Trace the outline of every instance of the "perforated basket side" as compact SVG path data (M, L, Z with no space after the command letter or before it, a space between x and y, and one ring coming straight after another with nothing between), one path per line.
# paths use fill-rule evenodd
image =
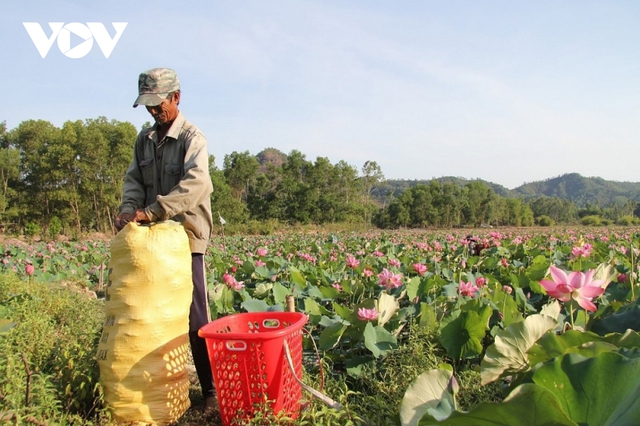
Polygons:
M228 426L239 413L245 418L252 417L255 406L262 407L268 402L275 413L284 410L290 417L297 417L300 404L301 388L292 373L285 357L284 346L285 339L289 345L296 373L300 378L302 374L302 327L306 321L304 314L274 316L281 313L253 313L230 316L217 324L211 323L201 329L199 334L206 339L223 425ZM277 318L275 326L265 325L262 321Z

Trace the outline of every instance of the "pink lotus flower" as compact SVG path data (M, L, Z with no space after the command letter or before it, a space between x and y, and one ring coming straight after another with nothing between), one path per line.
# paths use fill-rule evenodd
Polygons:
M622 273L621 272L618 276L617 281L620 283L626 283L628 278L626 274Z
M341 292L343 289L341 284L339 283L333 283L331 286Z
M35 272L35 267L31 264L27 264L25 267L25 271L26 275L31 276L33 276Z
M255 261L255 266L257 267L264 266L267 264L259 259Z
M591 269L585 273L575 271L568 274L561 269L551 265L550 273L553 280L541 280L540 283L545 289L549 296L556 298L563 302L568 302L572 299L576 300L581 307L588 311L597 311L596 306L592 303L592 299L602 294L605 290L604 286L606 283L602 280L592 280L595 270Z
M360 262L352 255L347 255L346 260L346 265L350 268L354 269L359 266Z
M390 266L396 267L400 267L401 263L399 260L395 259L389 259L389 262Z
M363 271L363 275L368 278L374 275L374 272L370 269L366 269Z
M513 288L507 285L503 285L502 290L506 293L510 295L513 291Z
M474 297L476 293L477 293L479 289L478 288L475 284L471 282L467 283L461 281L459 286L458 291L461 296L467 296Z
M379 281L379 285L384 287L388 290L391 290L393 288L399 288L402 284L402 273L395 274L383 267L383 271L378 275Z
M374 256L379 257L383 257L384 255L385 254L377 250L376 250L371 254Z
M412 266L415 272L422 276L423 275L426 273L428 268L424 264L420 263L414 263Z
M233 290L239 291L240 290L244 287L244 283L243 282L239 282L231 275L227 273L226 272L223 276L223 281L227 286L229 288Z
M477 277L475 281L476 281L476 285L481 288L482 287L484 287L487 283L488 281L489 280L484 277L480 276L481 277Z
M375 308L367 309L369 308L359 308L358 311L358 318L361 320L366 321L375 320L378 318L379 314Z
M226 272L223 276L223 282L228 285L234 281L235 281L235 278L231 275L227 273Z
M257 255L261 257L263 257L267 255L268 254L268 250L265 248L260 248L258 249L257 250Z
M507 266L508 268L509 264L506 258L501 258L501 265L506 268Z
M593 248L594 247L590 244L586 243L581 246L575 247L572 248L572 254L574 258L578 258L582 257L585 258L589 257Z

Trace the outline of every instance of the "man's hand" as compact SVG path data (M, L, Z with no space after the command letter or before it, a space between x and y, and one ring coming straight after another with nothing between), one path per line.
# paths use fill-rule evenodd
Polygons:
M116 229L118 232L124 228L129 222L133 221L135 217L135 213L122 213L122 214L115 218L115 225Z
M115 227L118 232L124 228L129 222L134 222L138 224L147 223L151 222L144 209L139 209L132 213L124 213L118 216L115 220Z
M138 224L146 223L150 223L151 221L149 217L144 209L139 209L135 211L134 215L134 221Z

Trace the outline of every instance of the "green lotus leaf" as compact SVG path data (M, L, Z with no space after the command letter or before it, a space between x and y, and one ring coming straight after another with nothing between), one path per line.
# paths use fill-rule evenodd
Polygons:
M275 274L276 273L271 272L267 267L263 266L262 266L255 267L255 271L254 269L255 274L261 278L270 280Z
M280 283L278 282L277 282L273 284L273 294L275 303L280 303L285 304L286 302L286 296L291 294L291 291Z
M411 278L406 286L407 293L409 300L413 300L418 296L423 294L426 287L426 285L421 285L422 281L420 277L416 276Z
M553 393L543 387L528 383L519 386L510 393L509 397L499 404L491 403L481 403L468 413L454 411L446 420L438 421L427 413L419 423L419 425L474 426L564 426L577 426L576 422L572 421L563 410L561 404Z
M475 311L463 311L457 310L443 320L440 329L440 342L447 351L448 355L457 360L465 358L470 358L478 355L483 351L482 340L486 335L487 324Z
M548 333L542 336L528 352L529 361L531 365L536 365L537 363L544 362L571 352L578 353L582 353L585 357L589 353L596 354L603 351L616 351L620 348L630 349L635 348L640 348L640 334L629 329L625 334L613 333L603 337L591 332L582 332L570 330L560 335Z
M455 406L454 397L449 390L449 384L452 378L452 372L444 369L433 369L418 376L409 386L406 391L400 406L400 417L402 426L416 426L426 413L435 419L443 420L450 416Z
M527 354L528 350L548 331L557 327L557 320L549 315L535 314L527 317L524 321L512 324L497 334L493 345L489 346L481 363L481 383L486 384L492 382L500 377L529 370L531 366Z
M269 305L264 300L253 299L242 302L241 307L248 312L265 312L269 310Z
M420 304L419 325L428 329L436 328L438 325L438 320L435 308L430 304L429 304L423 302Z
M610 333L604 336L604 340L617 346L623 348L640 348L640 334L636 331L628 329L623 334L619 333Z
M497 290L488 292L487 298L492 304L502 315L502 321L505 326L507 326L515 322L519 322L524 319L522 314L518 309L518 307L513 297L506 293L501 289L495 289Z
M254 272L255 268L254 264L253 263L249 261L245 261L242 266L242 270L248 275L250 275Z
M490 306L483 302L477 299L471 299L459 308L463 311L471 311L476 312L479 316L482 322L488 326L489 320L491 317L493 312Z
M368 322L364 331L364 342L366 346L376 358L384 354L397 347L397 338L394 336L381 326L373 326L371 322Z
M332 306L336 314L341 318L347 321L352 322L355 316L356 318L357 316L356 314L354 317L354 311L342 305L335 302L332 305Z
M624 306L615 313L604 318L596 320L590 325L590 330L600 335L604 335L613 332L622 333L629 329L637 331L640 331L640 298L635 303Z
M616 278L618 274L613 266L607 263L602 263L597 266L593 278L595 280L603 280L605 283L604 287L608 286L608 284Z
M254 292L254 297L263 298L267 296L272 288L273 288L273 284L271 283L261 283L256 286L256 288Z
M394 296L390 295L385 292L381 292L376 304L376 308L379 313L378 321L378 325L382 326L390 320L396 313L399 309L400 306L399 303Z
M558 319L561 312L561 308L560 304L556 301L553 302L543 306L540 311L540 314L546 315L552 318L557 319Z
M307 287L307 282L306 280L300 271L296 268L290 265L289 270L291 278L291 281L298 285L303 289Z
M372 355L365 356L357 356L346 359L345 365L348 375L354 377L359 377L362 373L364 365L373 364L375 359Z
M326 315L331 315L330 311L313 299L309 298L304 298L304 312L313 315L317 316Z
M347 328L347 325L338 322L331 325L325 328L321 333L319 338L318 345L321 350L329 350L336 346L340 340L344 332Z
M547 276L550 264L550 261L543 256L539 256L534 259L534 263L528 268L526 270L525 274L530 281L539 281Z
M605 426L610 425L629 425L636 424L640 418L640 364L637 358L628 358L615 352L603 352L594 357L588 358L578 354L568 354L557 358L552 362L540 365L533 373L532 380L555 394L563 409L573 421L581 425Z

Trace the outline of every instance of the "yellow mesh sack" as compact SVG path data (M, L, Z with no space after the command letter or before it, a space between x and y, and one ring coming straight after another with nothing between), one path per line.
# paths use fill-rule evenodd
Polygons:
M124 423L151 424L169 424L179 419L190 406L188 373L186 366L189 354L189 311L193 292L190 248L187 235L180 223L169 221L143 227L130 222L111 242L108 284L105 299L105 322L97 354L101 381L105 399L115 420Z

